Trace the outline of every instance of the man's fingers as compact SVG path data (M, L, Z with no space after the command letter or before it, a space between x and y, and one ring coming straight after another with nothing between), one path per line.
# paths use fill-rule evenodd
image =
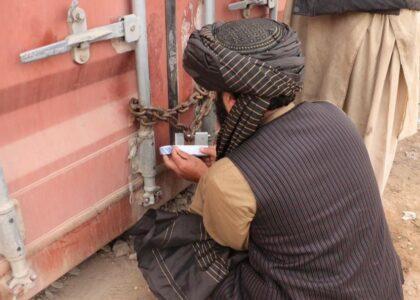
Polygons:
M194 156L189 155L183 152L176 148L174 148L170 157L166 156L162 156L167 167L175 172L179 176L183 178L191 181L198 182L202 175L207 171L208 167L199 159Z
M184 163L182 162L191 158L188 154L183 152L177 148L175 147L172 152L172 158L178 166L178 164Z
M203 157L203 162L205 163L207 167L211 167L211 166L213 163L213 159L210 157L205 157L204 159Z
M179 169L175 162L166 155L164 155L163 158L165 164L168 168L172 170L176 173L179 174Z
M200 152L202 152L204 154L208 155L212 157L216 157L216 148L213 146L209 147L206 147L200 148Z

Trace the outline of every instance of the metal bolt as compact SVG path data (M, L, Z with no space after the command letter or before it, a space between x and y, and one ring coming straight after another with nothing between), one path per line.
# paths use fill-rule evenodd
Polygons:
M79 44L78 47L80 49L88 49L89 47L89 43L87 42L83 42Z
M77 12L75 15L75 19L78 23L79 22L84 20L84 14L80 12Z
M12 223L10 224L14 223L14 219L12 217L10 220L9 218L9 223Z
M135 24L134 26L133 24L130 28L130 31L133 32L136 30Z
M185 136L185 138L187 141L191 141L193 138L193 137L191 133L187 133Z

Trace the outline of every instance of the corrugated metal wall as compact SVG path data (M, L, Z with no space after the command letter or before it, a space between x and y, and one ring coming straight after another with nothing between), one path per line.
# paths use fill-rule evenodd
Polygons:
M127 107L128 99L137 94L133 52L117 54L109 41L92 44L90 61L84 65L75 65L69 53L25 65L19 62L19 53L63 39L68 35L66 19L70 0L0 1L0 32L2 43L0 50L0 159L12 197L17 199L24 219L29 260L39 276L36 287L31 293L38 291L80 262L123 231L135 221L141 212L137 204L130 204L127 195L128 174L127 141L135 129ZM167 36L165 18L165 0L147 1L151 88L152 102L154 106L168 107ZM177 78L179 101L187 99L191 91L192 81L182 69L182 52L190 33L202 24L203 1L193 0L178 0L175 7L176 45L178 64ZM130 1L126 0L80 0L80 6L86 11L89 28L116 22L120 16L130 13ZM159 184L164 187L164 198L168 199L184 187L185 183L174 179L172 175L165 172L160 176ZM216 16L217 20L239 18L241 14L227 12L227 4L234 1L217 1ZM158 124L156 128L157 146L169 143L169 127L165 124ZM0 259L0 276L3 285L8 278L8 264ZM0 285L0 298L6 300L9 296L5 288Z

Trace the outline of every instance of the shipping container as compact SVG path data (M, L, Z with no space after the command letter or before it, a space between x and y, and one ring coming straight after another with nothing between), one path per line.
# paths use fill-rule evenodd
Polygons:
M145 17L137 21L147 24L148 55L138 56L137 66L149 65L151 106L164 108L189 99L194 83L182 68L182 53L191 32L210 20L224 21L241 18L245 15L241 10L229 11L228 5L237 1L175 0L132 1L128 0L42 0L34 1L0 1L0 29L2 45L0 49L0 161L8 191L3 197L13 199L23 224L24 246L21 251L26 253L26 260L35 275L33 285L18 299L28 299L40 291L133 225L146 209L139 201L131 199L129 190L130 164L128 159L130 138L139 130L128 109L129 99L138 95L136 68L135 41L128 46L121 37L113 40L79 42L71 45L83 52L84 46L89 44L89 57L77 56L83 60L75 63L71 51L26 63L21 62L32 57L19 55L29 50L63 41L71 34L68 21L70 4L84 10L78 30L92 29L122 21L120 17L134 14L140 19L133 5L145 4ZM155 206L160 205L189 185L178 179L163 167L160 157L157 153L157 183L163 191ZM0 299L13 299L8 286L12 277L9 261L0 256ZM173 141L173 131L165 122L154 125L156 149ZM269 10L265 5L251 9L251 16L269 17ZM286 1L279 1L276 13L280 18ZM107 38L106 31L97 31L98 37ZM181 119L187 122L193 117L191 112ZM2 238L0 229L0 245L7 246ZM276 1L248 1L272 3ZM12 221L1 226L11 226ZM0 221L2 213L0 201Z

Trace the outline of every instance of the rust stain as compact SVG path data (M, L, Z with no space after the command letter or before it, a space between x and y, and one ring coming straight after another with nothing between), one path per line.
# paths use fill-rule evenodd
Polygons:
M164 39L166 36L165 28L159 23L153 22L148 23L149 45L149 58L151 86L152 99L160 93L159 88L162 84L162 82L167 75L163 76L161 66L156 62L160 62L163 58L164 60L163 55L166 55L166 50L164 54ZM160 14L152 13L150 19L152 20L156 20L160 18Z
M181 37L182 53L184 51L190 35L195 28L194 19L194 5L190 2L187 7L184 9L182 22L181 31Z
M127 228L133 224L136 220L133 216L131 206L127 198L125 198L106 209L97 216L74 230L28 259L38 276L36 283L36 287L28 292L22 299L28 299L40 291L57 278L61 276L70 269L75 266L95 252L99 248L120 234ZM11 296L3 286L0 286L0 299L11 299Z
M58 38L56 37L58 36L53 33L52 29L48 29L43 36L42 40L40 41L39 42L40 45L47 45L52 43L57 42Z

